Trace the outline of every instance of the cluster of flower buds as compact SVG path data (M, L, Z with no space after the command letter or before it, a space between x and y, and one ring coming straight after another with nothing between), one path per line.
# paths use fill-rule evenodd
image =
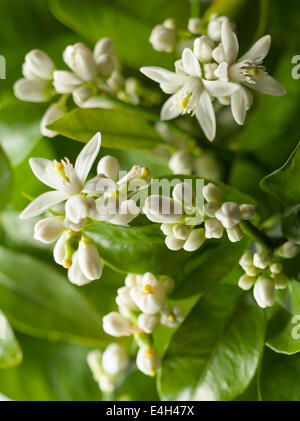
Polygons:
M87 362L93 375L94 379L98 384L101 391L109 393L113 392L120 382L122 376L129 364L129 357L125 348L119 344L111 342L103 352L96 350L89 352L87 358Z
M182 248L187 251L195 251L202 245L205 240L213 238L218 239L222 237L225 228L230 241L236 242L241 240L243 233L239 225L242 220L247 220L252 219L255 215L255 207L250 204L245 204L239 205L234 202L222 202L222 196L218 187L211 183L204 186L202 192L206 202L201 210L195 194L191 185L185 182L176 185L173 190L172 195L172 199L166 196L154 195L148 197L145 201L143 211L152 222L161 223L161 229L166 236L165 242L168 248L175 251ZM203 222L205 226L200 226Z
M239 262L245 273L245 274L240 277L238 284L243 290L250 290L253 286L253 295L257 303L260 307L265 308L273 305L275 298L275 289L285 289L288 284L288 277L283 272L283 264L276 258L276 254L272 255L266 252L258 252L254 253L247 251L241 258ZM295 257L299 250L297 245L297 250L293 243L287 242L279 249L286 251L280 255L286 258Z
M170 277L164 276L156 277L152 273L148 272L143 275L128 274L125 280L125 286L118 289L116 300L119 310L118 312L112 312L103 317L103 329L108 334L117 337L133 335L139 348L137 355L136 361L138 369L147 375L154 376L157 370L160 366L160 359L158 353L153 346L152 334L155 328L160 324L170 327L175 327L184 320L184 316L181 307L176 305L169 307L167 305L167 296L173 287L173 281Z
M68 269L68 277L71 282L78 285L83 285L93 280L100 278L103 266L95 244L84 232L85 225L93 221L104 222L121 225L128 225L139 213L139 209L133 199L128 199L129 195L147 187L149 183L149 170L144 167L135 166L119 179L120 171L118 160L111 156L105 156L100 159L97 168L97 176L87 181L87 177L99 152L101 143L101 136L98 132L82 150L77 158L74 167L67 158L60 162L39 158L33 158L29 161L36 178L55 190L44 193L30 203L20 215L21 220L39 215L50 209L55 212L55 216L48 217L39 221L34 227L34 238L45 243L51 243L57 240L54 250L54 260Z
M212 142L216 133L216 120L212 102L216 99L223 105L231 105L232 116L239 125L244 125L247 110L251 107L253 98L249 88L271 95L280 96L286 93L285 89L274 79L267 74L263 61L268 53L271 43L271 37L267 35L259 39L246 54L239 58L239 43L232 24L227 17L213 15L207 27L207 35L198 36L194 41L193 49L184 48L181 59L175 62L175 72L154 66L142 67L141 70L146 76L159 83L162 90L166 93L172 95L162 107L161 120L169 120L185 114L195 115L207 138ZM175 29L168 19L165 23L154 28L150 40L155 49L161 51L173 51L177 38ZM193 34L200 35L201 29L201 21L194 19L189 21L189 37Z

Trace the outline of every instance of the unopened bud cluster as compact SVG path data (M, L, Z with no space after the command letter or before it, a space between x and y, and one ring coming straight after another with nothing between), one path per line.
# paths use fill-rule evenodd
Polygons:
M170 277L164 276L157 277L148 271L143 275L128 274L125 280L125 286L118 289L117 294L116 301L119 311L110 313L103 317L103 328L106 333L116 337L129 336L133 335L139 348L137 355L136 362L138 369L147 375L154 376L157 370L160 366L160 358L156 350L153 345L152 334L155 328L160 324L170 327L175 327L184 320L184 316L181 307L177 305L171 307L167 305L167 296L173 287L173 281Z
M127 368L129 364L129 357L126 349L122 346L116 343L110 343L103 353L97 349L88 353L87 362L93 375L94 379L98 384L101 391L110 393L113 392L120 382L123 374Z

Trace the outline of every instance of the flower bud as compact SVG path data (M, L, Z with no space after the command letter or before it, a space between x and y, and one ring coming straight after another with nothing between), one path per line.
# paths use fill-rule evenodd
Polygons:
M54 131L47 128L46 126L49 125L61 117L66 113L65 109L57 104L52 104L47 110L43 116L40 123L40 130L42 135L51 138L55 137L58 133Z
M100 77L104 78L108 78L112 73L114 71L115 65L115 64L111 56L107 54L102 54L97 60L97 66L98 72Z
M272 279L267 277L262 276L260 277L259 277L254 286L253 294L255 299L260 307L265 308L273 305L275 296L275 288L274 283Z
M156 375L156 372L158 368L160 368L161 364L159 355L155 349L151 348L142 348L138 351L137 356L136 363L139 370L145 374L152 377Z
M120 169L118 161L115 157L109 155L102 157L97 166L97 174L102 174L116 182L118 182Z
M88 217L93 217L96 211L96 207L95 200L91 198L81 196L81 194L73 196L67 200L65 207L66 217L75 224L80 223L84 219Z
M255 217L256 213L256 211L255 206L254 206L250 204L242 204L240 207L241 214L241 218L244 220L249 220Z
M129 358L127 353L125 349L120 345L116 343L111 343L105 350L102 355L102 367L105 372L112 375L115 375L125 370L129 363Z
M250 266L253 265L253 255L250 251L246 251L242 256L239 261L240 266L243 268L246 266Z
M109 393L113 392L116 386L116 380L117 380L115 376L108 375L104 374L102 374L99 380L99 389L103 392Z
M226 58L224 49L222 44L220 43L212 52L212 56L214 60L218 63L221 63L226 62ZM219 70L219 67L218 68Z
M202 245L205 240L205 231L202 227L197 229L193 229L190 234L188 238L184 244L183 249L190 252L197 250Z
M167 28L175 30L176 28L176 23L175 19L171 18L168 18L163 22L163 26Z
M159 317L155 314L149 314L143 313L139 315L137 322L138 327L148 334L151 334L159 322Z
M167 235L165 239L165 243L169 250L176 251L180 250L183 246L185 242L185 240L182 240L177 238L172 234L168 235Z
M104 54L111 55L114 53L114 44L111 38L101 38L96 44L94 48L93 55L96 62L99 57Z
M86 86L80 86L72 91L72 96L74 101L76 105L80 107L87 101L92 97L93 93L92 89Z
M173 233L173 226L175 225L171 224L168 224L164 223L160 225L160 228L162 232L166 235L169 235Z
M68 270L68 278L71 283L78 286L82 286L87 284L91 282L91 280L86 277L82 272L79 265L78 256L78 251L77 251L73 254L72 258L72 262L71 266ZM64 264L65 266L66 259L64 259Z
M255 283L256 279L255 277L247 276L249 275L245 274L240 277L238 284L239 287L244 290L248 290L252 288L252 287Z
M171 52L175 46L177 37L176 35L176 31L173 29L167 28L166 26L162 25L158 25L153 28L153 29L151 34L149 40L153 47L156 51L160 51Z
M238 225L235 226L226 230L227 231L228 239L232 242L237 242L241 240L243 236L243 233L241 229Z
M91 280L99 279L102 273L103 267L97 248L94 243L90 240L84 238L79 241L78 256L78 260L81 272L83 273L85 277Z
M155 314L161 311L165 303L166 298L165 296L165 292L162 286L155 276L149 272L146 272L141 278L137 286L131 289L130 294L132 299L142 312L149 314Z
M202 26L202 22L200 18L190 18L188 22L188 30L193 34L197 35L201 33Z
M184 182L182 183L178 183L174 188L172 194L173 198L179 202L183 204L184 207L189 207L193 206L195 199L195 197L194 192L192 186L188 183Z
M130 288L135 287L137 284L137 279L138 275L131 273L130 273L126 276L125 281L125 285Z
M205 77L207 80L212 80L216 79L215 71L217 70L218 66L216 63L208 63L204 65L204 69Z
M254 254L253 259L253 265L258 268L263 269L265 269L270 263L270 258L268 254L264 252L260 252L259 254L258 252Z
M168 164L170 168L174 174L182 174L186 175L191 174L192 171L193 159L192 155L188 153L183 150L178 150L173 154L168 163Z
M201 36L203 37L197 38L194 42L194 52L196 56L200 62L207 62L211 61L212 57L212 51L214 47L214 42L206 36Z
M173 234L176 239L182 240L186 240L188 237L190 233L190 231L189 227L181 224L175 224L173 227Z
M178 202L171 198L165 196L153 195L146 198L143 210L146 215L151 221L161 223L175 223L180 221L183 217L182 210L182 205Z
M25 62L23 66L23 73L26 79L33 80L38 79L42 79L49 80L52 78L52 74L55 66L53 62L47 54L40 50L35 49L26 54L25 58Z
M248 276L253 276L251 277L259 275L260 271L259 269L252 265L248 265L250 266L244 266L243 268L244 270Z
M137 206L134 200L130 199L131 200L122 201L120 204L118 214L113 217L109 220L110 223L120 225L125 225L129 224L132 220L138 216L140 212L140 210Z
M97 75L97 66L94 58L91 51L82 43L77 43L66 48L63 53L63 58L65 62L71 69L75 73L84 81L92 81Z
M130 290L131 288L127 286L123 286L125 287L122 287L117 290L118 294L116 298L116 302L119 307L131 310L136 310L138 309L136 305L132 299L130 295Z
M210 183L205 186L204 186L202 191L203 195L206 200L206 201L211 202L209 201L221 202L222 198L221 193L218 187L215 185L211 183Z
M207 239L216 238L218 239L222 237L223 233L223 227L221 223L216 219L210 219L205 222L205 235Z
M64 232L59 238L56 243L54 248L53 253L54 259L56 263L63 266L64 265L65 255L65 244L68 236L67 232Z
M221 37L221 35L222 25L224 21L228 20L228 18L224 16L221 16L217 17L214 15L208 24L207 29L207 33L210 38L215 41L220 41Z
M184 314L181 306L177 305L176 305L162 311L161 316L160 322L164 325L171 328L175 327L179 324L184 320Z
M295 243L290 241L286 241L279 249L279 255L285 258L293 258L297 255L299 251L299 246Z
M77 75L76 74L69 71L68 71L57 70L53 72L54 81L53 83L55 90L59 93L63 94L68 93L72 93L77 87L83 83L82 79Z
M281 273L275 273L277 274L273 274L273 277L272 275L275 284L275 288L278 289L285 289L288 285L288 278L285 274Z
M98 382L99 382L100 378L102 374L102 363L101 365L102 356L101 352L98 350L93 350L95 351L90 351L87 356L87 362L90 369L93 375L94 380Z
M55 216L46 218L39 221L35 224L34 231L34 239L42 242L48 244L53 242L64 232L63 219L59 216Z
M221 222L225 229L226 228L231 228L240 222L241 218L241 214L239 206L234 202L225 202L221 207L215 214L216 218Z
M118 70L114 70L109 79L107 79L107 84L111 90L112 89L115 92L117 92L123 89L124 85L124 79L120 72Z
M280 274L278 273L282 272L283 266L280 262L274 262L276 263L272 263L269 267L270 271L275 274Z
M34 102L40 103L41 102L47 102L51 97L51 93L48 82L43 80L34 80L20 79L15 82L13 86L14 94L17 98L23 101Z
M203 211L204 209L204 214L214 219L216 211L220 208L220 207L218 203L214 201L211 201L204 204L204 206Z
M112 336L118 337L125 336L130 336L133 332L130 324L128 320L118 312L111 312L103 317L103 330L108 334Z

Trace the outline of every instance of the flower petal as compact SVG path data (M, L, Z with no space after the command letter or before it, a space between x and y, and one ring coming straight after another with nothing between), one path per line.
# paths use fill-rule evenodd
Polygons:
M146 66L141 68L140 67L140 71L148 77L156 82L157 82L161 84L169 84L171 83L177 85L181 85L183 84L186 77L183 75L179 75L176 73L165 69L160 67L152 66Z
M196 109L196 116L203 131L207 138L211 141L215 138L216 130L216 122L215 115L211 99L207 91L204 90L200 97L199 102Z
M39 215L55 205L67 199L69 197L66 193L58 191L49 191L39 196L26 207L20 215L20 219L25 219L33 217Z
M231 24L227 19L223 23L222 27L221 38L226 58L226 61L230 64L234 63L236 60L238 55L239 47L238 41L236 36L232 29Z
M245 120L247 108L247 96L244 91L244 88L240 87L242 88L239 89L232 95L231 100L231 108L233 116L235 120L239 125L243 125Z
M197 77L201 77L201 70L199 62L196 56L192 51L192 50L188 48L184 48L182 56L182 59L184 70L188 75Z
M51 176L49 176L49 171L48 173L47 168L52 167L55 165L53 161L47 159L41 158L32 158L28 161L34 174L41 182L50 187L56 189L60 188L59 187L54 180L51 179Z
M117 190L117 184L111 179L107 177L102 174L100 174L95 177L87 181L84 186L82 190L83 193L96 194L101 194L106 193L113 192Z
M165 102L161 110L161 115L160 113L161 120L168 120L173 119L179 116L181 111L179 105L173 100L176 98L174 98L176 94L174 94Z
M286 94L286 91L284 87L272 77L269 75L266 74L262 75L256 79L256 84L249 84L245 83L248 87L261 92L268 95L277 96L281 96Z
M225 82L220 80L212 81L205 80L203 79L202 81L205 87L209 94L215 97L231 96L229 95L231 95L239 89L239 85L229 82Z
M262 37L252 46L252 48L239 59L239 61L246 60L261 61L265 58L269 51L271 43L271 37L270 35L266 35Z
M99 152L101 144L101 133L97 132L93 137L86 145L82 150L78 156L75 163L75 171L82 182L86 182L85 181L96 158Z

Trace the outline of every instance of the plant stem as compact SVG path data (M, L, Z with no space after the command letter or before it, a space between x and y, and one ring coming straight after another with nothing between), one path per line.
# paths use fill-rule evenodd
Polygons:
M249 221L241 221L239 224L243 231L249 236L259 243L265 248L268 250L272 251L273 250L275 246L271 238L270 238L260 230L256 227Z
M191 4L190 9L190 17L193 18L199 18L200 16L201 10L201 6L200 4L201 0L189 0Z

